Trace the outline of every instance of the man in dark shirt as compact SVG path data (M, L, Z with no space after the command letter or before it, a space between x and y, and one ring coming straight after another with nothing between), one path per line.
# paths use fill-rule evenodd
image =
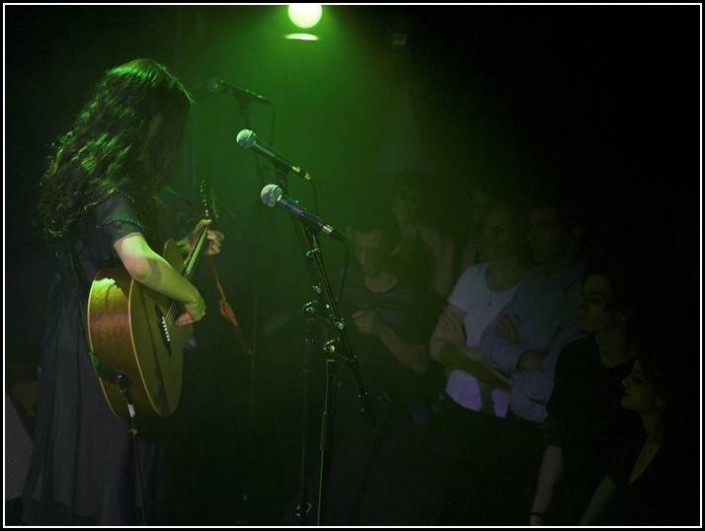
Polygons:
M435 322L436 314L428 290L404 281L397 272L392 257L395 241L393 229L373 221L366 224L359 223L350 230L350 236L355 252L358 267L353 270L345 287L343 298L343 314L347 319L351 342L359 360L363 375L374 393L385 396L388 400L408 402L418 395L421 381L429 366L429 358L427 344Z
M349 276L343 291L341 308L353 352L357 358L363 383L367 387L377 414L377 426L371 426L359 411L358 389L350 371L343 368L338 372L337 401L329 489L336 495L329 497L328 515L330 524L361 524L398 525L431 522L433 506L429 474L434 467L432 458L423 442L423 427L429 420L428 403L441 384L440 367L429 359L428 344L438 313L429 288L408 282L395 266L393 254L397 240L393 225L380 216L368 215L356 221L347 233L355 252L356 266Z

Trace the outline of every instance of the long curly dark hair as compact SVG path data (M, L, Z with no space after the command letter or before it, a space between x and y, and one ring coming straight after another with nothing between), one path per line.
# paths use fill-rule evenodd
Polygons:
M64 237L88 214L95 205L117 191L127 194L133 201L138 214L150 231L159 232L160 218L157 194L170 175L184 137L189 108L193 100L181 82L163 65L151 59L140 58L108 70L96 84L89 99L74 122L72 129L59 137L52 147L48 167L40 182L40 197L37 207L37 219L42 234L50 239Z

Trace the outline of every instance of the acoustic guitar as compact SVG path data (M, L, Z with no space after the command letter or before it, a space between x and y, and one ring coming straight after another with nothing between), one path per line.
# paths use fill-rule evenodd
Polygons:
M183 311L181 304L146 287L133 279L123 266L100 270L96 275L90 288L86 319L87 318L89 347L101 364L128 377L129 389L137 417L169 416L176 410L181 397L184 346L193 335L193 325L176 326L174 321ZM180 249L174 240L169 240L164 244L163 258L186 278L190 280L200 257L207 248L207 232L213 225L208 225L199 231L195 246L184 262ZM109 406L118 418L129 419L128 402L115 379L99 375L98 379ZM204 190L206 184L202 182L201 189L206 209L205 217L213 219Z

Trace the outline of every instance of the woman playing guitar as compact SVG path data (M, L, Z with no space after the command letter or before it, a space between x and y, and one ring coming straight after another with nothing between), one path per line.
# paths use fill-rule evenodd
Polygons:
M54 246L60 269L49 293L49 323L43 343L39 406L32 460L25 487L23 520L30 524L120 524L160 522L159 508L164 506L163 451L153 443L131 436L128 421L113 414L101 390L89 352L86 321L88 291L97 272L116 267L124 271L130 285L179 304L179 314L172 313L174 329L201 320L206 312L203 297L177 266L153 250L164 240L157 196L169 176L183 140L191 98L184 86L166 67L150 59L138 59L108 70L96 85L70 130L57 140L42 182L37 212L41 230ZM200 224L201 241L208 254L218 254L223 235Z

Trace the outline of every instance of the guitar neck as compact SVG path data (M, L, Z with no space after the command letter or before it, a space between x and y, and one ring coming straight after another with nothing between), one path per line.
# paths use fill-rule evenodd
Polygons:
M208 225L201 230L201 231L195 245L185 261L182 275L188 280L190 280L201 256L206 248Z

